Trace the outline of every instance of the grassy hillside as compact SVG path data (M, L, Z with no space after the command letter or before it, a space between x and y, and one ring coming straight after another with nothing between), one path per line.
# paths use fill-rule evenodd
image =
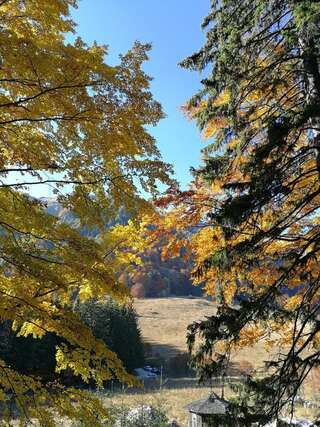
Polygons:
M187 352L186 339L187 326L194 321L202 319L215 313L215 307L214 303L201 298L160 298L156 299L143 299L135 300L134 305L139 317L139 323L144 341L151 345L153 355L158 355L165 359L172 357L178 353ZM254 369L263 366L263 362L266 357L265 349L262 342L252 348L242 350L235 354L233 360L235 370L240 369L247 370L251 365Z
M214 313L215 308L212 302L199 298L157 298L153 299L136 299L134 305L139 317L139 324L144 341L151 344L154 353L158 353L163 357L167 358L181 352L187 351L186 340L186 332L188 324L195 320L199 320Z
M215 312L215 306L212 302L199 298L155 298L151 299L138 299L133 302L139 317L139 323L144 341L150 345L153 353L157 357L167 360L180 353L187 352L185 336L187 325L191 322L209 316ZM130 389L114 387L99 394L106 407L128 407L132 408L142 405L151 405L163 408L170 419L176 419L181 427L185 427L188 422L188 414L185 408L192 401L207 397L212 390L221 396L222 390L221 385L213 381L213 387L199 385L196 378L171 376L164 372L161 388L159 380L145 380L144 389ZM263 341L256 346L247 350L243 350L234 356L234 367L243 368L262 366L266 356ZM320 369L310 377L306 385L303 397L314 400L319 399L319 383ZM303 408L297 404L296 411L296 416L313 419L319 412L319 408ZM234 394L227 385L223 393L228 400ZM66 421L62 425L70 427Z
M159 298L157 299L145 299L135 300L135 308L139 316L139 323L144 341L150 344L154 355L158 355L167 360L173 357L178 353L186 352L186 342L185 338L187 325L191 322L205 317L214 313L215 309L214 303L198 298ZM105 405L123 405L133 407L143 404L160 405L164 407L170 418L175 418L182 426L186 426L188 418L185 406L194 400L207 397L212 389L205 386L199 386L196 378L168 378L165 374L163 388L159 391L159 383L153 384L154 388L146 383L144 391L126 391L113 394L111 399L104 397ZM236 376L237 370L261 367L266 356L264 346L262 342L252 348L241 351L234 355L233 362ZM315 372L309 379L303 393L303 397L314 400L319 399L319 372ZM296 411L298 416L309 417L313 418L315 414L320 409L302 408L297 405ZM225 392L226 399L233 394L227 386ZM221 387L212 388L217 394L221 394Z

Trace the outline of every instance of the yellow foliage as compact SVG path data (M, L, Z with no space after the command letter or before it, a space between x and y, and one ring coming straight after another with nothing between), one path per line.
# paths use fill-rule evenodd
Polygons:
M227 282L223 283L223 294L225 302L229 305L232 305L236 293L237 287L235 282L233 281L229 282Z
M46 331L45 329L41 328L41 320L39 319L35 319L32 323L26 322L22 325L18 332L17 336L22 336L26 337L30 335L34 338L41 338L45 335Z
M213 103L216 107L224 105L229 103L231 98L231 96L230 91L226 90L225 90L219 94L217 98L215 98L214 103Z
M260 326L255 325L253 326L248 326L246 327L241 331L240 338L239 346L248 347L255 345L265 334L265 330Z
M225 118L217 117L218 118L211 119L206 126L202 134L205 139L208 139L215 136L219 131L227 126L227 121Z
M0 3L1 32L0 105L0 239L1 251L0 274L0 320L10 322L17 335L41 338L47 332L55 333L66 343L57 350L57 370L71 369L85 380L92 380L101 386L105 380L114 377L125 383L134 384L134 379L126 373L118 358L90 333L71 311L75 296L81 299L110 297L125 304L129 298L127 289L116 279L122 271L132 269L141 262L139 254L147 243L139 217L153 211L150 203L140 197L140 192L154 193L156 180L170 185L170 167L162 162L153 138L147 131L148 126L156 124L162 116L161 106L154 101L149 90L149 78L141 68L142 62L148 59L149 46L137 43L119 59L119 64L113 67L105 64L106 48L95 43L89 47L79 38L67 43L66 35L76 29L70 17L70 8L78 6L76 0L12 0ZM59 415L84 420L86 426L100 425L107 413L97 400L77 390L64 390L55 384L55 390L33 378L21 375L0 360L0 400L5 400L6 393L14 395L23 415L21 423L33 417L46 427L55 425L50 404ZM48 213L46 200L28 195L36 187L40 194L50 185L64 212L73 212L74 224L68 225ZM121 209L133 219L124 226L106 227L106 222L114 224ZM100 234L100 239L85 237L79 231L84 227ZM3 419L11 418L8 410Z

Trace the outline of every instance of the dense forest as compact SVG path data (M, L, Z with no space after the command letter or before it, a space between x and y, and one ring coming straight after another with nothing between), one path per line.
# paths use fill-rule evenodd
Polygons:
M126 306L121 306L110 300L99 302L92 300L81 303L75 298L74 311L78 313L83 322L88 326L96 338L103 341L112 351L116 353L128 371L132 373L134 369L143 366L144 360L144 349L137 320L137 316L133 308ZM47 333L42 339L35 339L29 336L22 336L13 331L11 323L7 322L1 325L1 333L0 356L7 364L21 374L38 376L43 382L53 381L58 379L63 383L69 385L87 385L78 377L73 375L72 371L56 374L56 347L64 343L62 339L54 333Z

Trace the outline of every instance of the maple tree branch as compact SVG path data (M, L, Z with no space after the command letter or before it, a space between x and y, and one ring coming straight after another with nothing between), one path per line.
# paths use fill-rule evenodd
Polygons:
M30 97L21 98L15 101L11 101L6 103L0 104L0 108L4 108L11 107L15 106L16 107L20 106L20 104L28 102L34 100L51 92L53 92L67 89L78 88L85 88L92 87L104 84L106 82L102 81L92 81L94 82L86 83L82 83L66 85L62 85L49 88L45 89L43 89L38 93L34 95L28 96Z
M0 368L4 373L4 374L6 377L10 386L14 396L22 409L28 423L31 421L29 416L24 405L23 405L21 401L18 393L17 393L13 382L12 382L8 372L8 368L6 369L0 362Z
M21 122L38 122L57 121L55 122L64 121L84 120L87 121L96 119L94 118L96 117L82 116L81 115L89 112L89 110L84 110L78 112L73 115L52 116L38 117L24 117L13 119L2 121L0 121L0 125L4 125Z
M5 174L13 172L22 172L20 173L29 172L37 172L39 171L51 169L52 170L63 170L63 167L53 164L49 164L47 165L39 166L36 168L29 166L31 167L11 168L0 169L0 174Z
M40 181L29 182L17 183L10 183L8 184L4 183L0 184L0 188L15 187L27 186L32 185L50 184L51 183L63 184L86 185L94 185L105 181L109 179L107 178L103 178L99 179L90 181L70 180L48 179Z
M2 227L8 229L13 233L15 232L15 233L23 235L30 236L43 241L49 241L47 242L58 241L50 238L49 240L47 237L41 236L29 231L24 231L20 229L18 229L12 225L0 220L0 226L4 226Z
M103 259L107 259L106 258L114 253L116 249L118 249L122 243L126 242L128 239L126 238L124 239L123 239L116 243L113 248L108 251L103 257Z

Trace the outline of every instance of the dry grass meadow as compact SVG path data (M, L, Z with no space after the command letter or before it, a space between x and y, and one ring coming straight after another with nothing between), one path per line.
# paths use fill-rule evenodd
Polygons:
M186 339L187 326L193 321L199 320L214 313L215 308L212 302L198 298L158 298L156 299L143 299L135 300L135 308L139 317L139 323L144 342L150 345L154 356L167 360L179 353L187 352ZM145 389L140 391L121 391L113 394L111 398L107 397L103 398L107 405L122 405L132 407L149 404L163 407L170 419L176 419L181 427L187 425L188 416L185 406L194 400L207 397L212 389L208 387L199 386L196 378L168 378L164 373L163 388L158 381L145 381ZM214 389L218 394L222 389Z
M174 355L178 352L187 352L186 337L187 326L193 321L200 320L214 313L215 309L213 303L204 299L196 298L158 298L156 299L139 299L135 300L135 308L139 317L139 323L144 341L151 344L154 353L159 353L162 357L167 358Z
M186 337L187 326L193 321L200 320L215 313L215 307L212 302L199 298L158 298L156 299L143 299L135 300L135 308L139 317L139 323L144 342L150 345L153 356L167 360L179 353L187 352ZM213 389L218 395L222 392L220 387L199 386L196 378L168 378L164 372L163 384L161 388L159 382L145 381L145 390L121 391L114 393L109 397L104 397L106 405L121 405L133 407L143 404L158 405L163 406L170 419L176 419L182 427L187 425L188 416L185 406L194 400L206 398ZM236 356L237 363L248 363L256 366L263 362L264 354L263 344L253 349L242 351Z
M212 302L199 298L159 298L157 299L143 299L135 300L135 307L139 317L139 323L144 341L150 345L154 356L167 360L179 353L187 352L186 339L186 328L191 322L205 318L215 312L215 307ZM146 381L144 390L122 391L117 392L108 397L102 397L107 405L121 405L133 407L143 404L160 405L165 409L170 419L176 419L181 427L187 426L188 416L184 406L195 400L207 397L212 389L219 395L222 387L199 386L196 378L168 378L164 373L163 386L160 387L159 381ZM234 356L233 361L236 365L257 368L261 367L266 357L266 350L262 342L252 348L242 350ZM319 377L309 383L307 389L308 398L315 397L318 392ZM298 408L297 415L313 415L314 410ZM225 396L228 397L231 392L226 387Z
M215 304L205 299L197 298L159 298L157 299L143 299L135 300L135 308L139 317L139 323L144 341L151 344L153 353L168 359L177 353L187 351L186 340L186 336L187 326L194 321L200 320L215 313ZM252 348L244 349L234 356L234 362L243 364L250 363L255 368L262 366L266 356L266 351L262 342Z
M215 312L215 307L213 303L204 299L196 298L160 298L158 299L144 299L135 301L135 307L139 317L139 323L144 341L150 345L153 355L164 360L169 359L179 353L186 352L186 329L189 323L205 318ZM222 391L221 386L200 386L196 378L192 377L169 377L165 371L162 380L146 380L144 389L117 389L105 391L99 395L106 406L127 407L132 408L142 405L150 405L162 408L170 419L175 419L181 427L188 426L188 414L185 406L194 400L208 397L211 390L221 396ZM266 355L263 343L252 348L240 351L234 358L234 363L243 366L249 365L255 368L261 366ZM304 397L319 401L320 370L312 375L306 388L307 392ZM296 416L314 419L320 412L319 408L310 408L296 407ZM61 427L74 427L74 425L66 420L61 421ZM224 396L228 399L233 394L227 386L224 391Z
M153 390L146 390L145 392L133 394L129 393L120 393L116 394L111 398L105 398L106 405L113 405L129 407L136 407L142 405L150 405L163 408L169 419L175 419L179 424L179 426L184 427L188 425L188 414L185 408L186 405L194 400L205 398L210 394L210 388L206 387L201 388L197 387L181 387L174 389Z

